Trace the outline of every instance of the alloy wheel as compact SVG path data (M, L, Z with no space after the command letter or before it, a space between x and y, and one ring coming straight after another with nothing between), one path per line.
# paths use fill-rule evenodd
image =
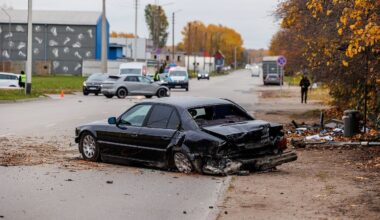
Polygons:
M86 158L91 159L94 157L96 150L96 145L94 137L90 135L86 135L83 139L82 146L83 144L82 150L83 148L83 153Z

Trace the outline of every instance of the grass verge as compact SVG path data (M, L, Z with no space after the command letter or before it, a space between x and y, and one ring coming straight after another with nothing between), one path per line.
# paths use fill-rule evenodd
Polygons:
M78 76L32 76L32 92L30 96L26 96L23 89L16 89L12 90L6 89L0 89L0 100L18 100L23 99L34 98L42 96L45 94L57 94L64 90L65 94L69 94L74 92L78 92L82 90L82 85L85 78Z

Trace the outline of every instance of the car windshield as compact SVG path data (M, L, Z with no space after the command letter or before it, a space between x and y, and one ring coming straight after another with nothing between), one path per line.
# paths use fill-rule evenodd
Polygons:
M95 74L91 75L88 79L90 81L103 81L107 79L108 77L107 75L101 74Z
M130 68L126 69L121 69L120 72L121 75L140 75L141 73L141 69L135 69Z
M171 71L170 74L170 76L187 76L187 75L186 71Z
M188 111L197 124L202 127L206 126L210 126L230 123L234 123L246 121L252 119L248 114L236 106L231 104L227 104L225 105L218 105L198 107L194 108L188 109Z

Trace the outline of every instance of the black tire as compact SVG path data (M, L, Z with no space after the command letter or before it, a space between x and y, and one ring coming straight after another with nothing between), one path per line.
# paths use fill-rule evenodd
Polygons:
M192 163L186 153L180 151L178 152L174 152L173 155L173 161L174 165L177 169L179 172L186 173L191 173L194 169L194 167Z
M89 94L89 92L87 91L83 91L83 95L88 96Z
M100 94L97 92L96 91L95 96L98 96Z
M197 79L200 80L200 78Z
M81 136L79 144L80 151L84 160L91 161L95 162L100 160L100 152L98 144L96 142L96 138L89 132L84 132Z
M120 99L124 99L128 94L128 93L127 89L123 88L119 88L116 93L117 97Z
M186 87L186 91L189 91L189 89L190 88Z
M207 79L208 80L210 80L209 76Z
M167 96L167 92L166 89L160 88L157 92L157 97L159 98L166 97Z
M145 95L145 97L149 99L153 97L150 95Z
M107 98L111 99L111 97L112 99L114 95L107 94L103 95Z

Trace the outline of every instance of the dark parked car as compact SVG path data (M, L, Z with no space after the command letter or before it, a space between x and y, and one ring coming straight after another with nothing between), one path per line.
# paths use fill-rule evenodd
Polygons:
M139 103L132 107L117 118L111 117L108 121L96 122L78 127L75 132L76 136L75 140L79 145L79 150L85 160L122 163L135 161L146 165L169 169L175 168L184 173L195 171L208 174L221 175L233 174L242 170L263 170L273 168L284 163L296 160L297 156L293 151L285 152L287 144L281 125L255 119L251 116L241 107L232 101L213 98L177 97L179 98L165 98Z
M84 83L83 81L83 94L86 95L90 95L88 94L93 93L96 95L99 95L97 94L101 93L101 83L108 79L108 75L106 74L99 73L95 73L91 75L90 75Z

